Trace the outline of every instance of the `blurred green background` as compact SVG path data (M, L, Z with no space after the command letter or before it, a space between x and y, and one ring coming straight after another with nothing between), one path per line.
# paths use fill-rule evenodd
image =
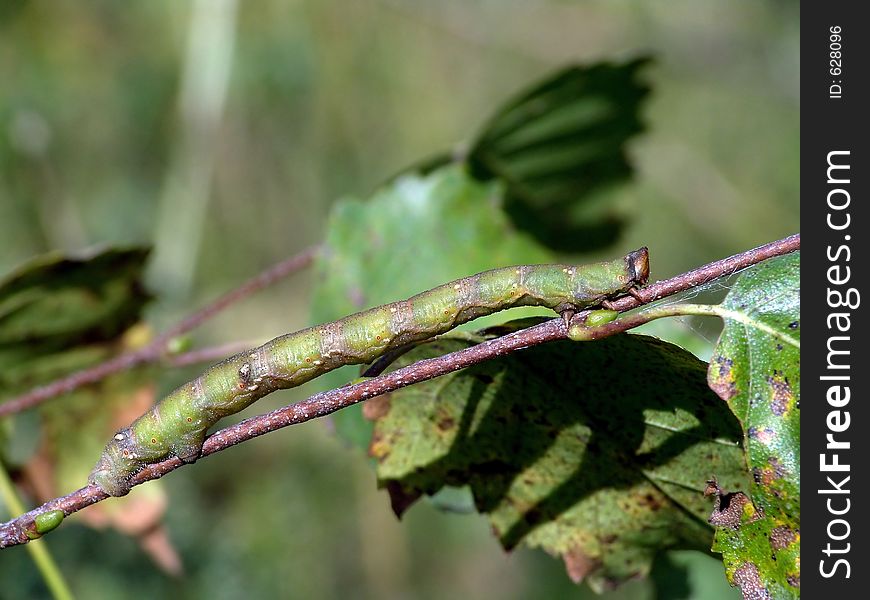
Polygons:
M346 194L364 197L384 180L411 163L466 142L504 99L562 65L653 55L644 77L653 89L644 116L648 129L630 145L635 181L619 190L617 204L635 217L611 256L644 244L650 246L655 278L664 278L696 265L793 233L799 229L799 8L796 2L449 1L434 3L403 1L158 1L133 3L6 0L0 4L0 273L47 249L75 250L98 244L154 243L148 286L159 298L149 306L149 321L159 329L278 260L322 239L331 203ZM331 434L328 423L314 422L254 441L166 478L168 534L186 573L175 579L157 570L136 542L117 533L75 526L75 517L47 542L78 596L344 598L560 598L592 595L569 581L559 560L529 549L504 554L480 517L445 514L422 502L397 523L364 457ZM241 339L259 341L308 325L310 274L302 273L271 288L211 321L194 335L197 346ZM717 560L686 551L663 555L650 582L633 582L613 594L614 598L732 597ZM0 554L4 598L44 597L43 583L22 547ZM260 412L306 395L306 388L269 396L251 412ZM183 381L195 370L162 373L163 391Z

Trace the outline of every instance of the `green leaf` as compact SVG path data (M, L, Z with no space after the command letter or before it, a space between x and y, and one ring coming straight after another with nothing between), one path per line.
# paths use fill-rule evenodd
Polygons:
M515 226L534 235L541 243L561 251L575 252L599 249L613 243L626 224L626 217L613 211L611 199L601 193L628 179L632 171L626 155L627 141L643 129L639 112L650 88L636 79L647 58L620 64L601 63L586 67L570 67L543 81L504 106L490 121L473 145L467 160L473 175L483 180L498 179L507 185L506 208Z
M501 209L501 187L495 182L481 183L469 177L462 166L450 165L423 176L409 175L398 178L374 194L370 201L345 200L336 205L330 217L325 242L316 262L317 282L313 299L312 322L328 322L371 307L402 299L451 280L492 268L515 264L551 262L552 256L528 237L515 231ZM338 432L364 449L370 441L371 425L362 418L360 407L341 411L334 416ZM337 387L356 377L359 371L349 367L318 378L317 383L326 387ZM502 321L504 317L496 316L475 321L474 328ZM542 314L541 309L520 309L511 314Z
M753 476L749 494L754 507L718 529L714 550L722 553L729 581L741 587L745 595L765 592L772 598L797 597L800 591L800 409L800 254L795 253L766 261L742 273L721 306L728 311L723 332L714 351L709 370L709 384L727 403L742 426L747 463Z
M59 376L92 364L105 356L105 343L113 340L139 320L143 307L150 298L141 285L142 273L149 250L143 248L103 249L83 256L63 256L55 252L35 258L0 280L0 397L9 397Z
M67 344L80 342L82 338L95 339L107 339L115 336L138 320L141 309L150 297L141 286L141 275L149 250L145 248L128 248L124 249L106 249L80 256L65 256L53 253L35 258L0 280L0 344L5 345L25 342L29 344Z
M370 451L376 459L379 482L389 490L395 511L400 514L422 494L434 494L444 486L470 485L478 511L487 514L496 535L507 550L524 543L563 557L570 575L600 590L648 573L655 553L666 548L708 549L714 532L706 521L710 503L702 497L706 481L713 472L730 485L748 485L739 444L740 430L732 415L705 384L706 364L676 346L645 336L623 335L592 343L557 342L513 354L370 401L369 413L379 415ZM399 360L399 365L470 346L469 340L442 338L419 347Z

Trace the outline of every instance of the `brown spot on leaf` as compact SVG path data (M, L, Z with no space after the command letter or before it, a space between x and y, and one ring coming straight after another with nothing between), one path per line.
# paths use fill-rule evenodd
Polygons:
M753 426L749 428L748 433L749 437L769 446L776 440L776 433L773 429L765 427L761 428Z
M713 495L717 495L721 493L721 490L715 477L713 477L706 482L706 486L703 495L706 497Z
M770 592L766 589L761 580L757 566L752 563L745 563L735 571L733 579L735 584L740 588L743 595L744 600L769 600L771 597Z
M369 445L368 452L369 456L376 459L380 463L384 462L389 456L391 452L391 448L389 442L385 440L385 436L377 429L373 432L371 441Z
M786 468L778 458L774 457L769 457L768 462L773 470L777 477L782 478L789 474Z
M766 487L771 486L776 480L784 478L789 474L785 466L775 457L769 457L767 461L769 466L762 468L759 473L753 472L757 482Z
M568 575L574 583L578 584L582 582L587 575L599 568L602 564L600 560L589 556L580 547L575 547L562 555Z
M741 491L731 492L726 492L719 487L715 479L707 481L707 486L704 492L705 496L715 495L714 507L707 522L718 527L725 527L736 530L741 526L741 522L751 523L761 518L760 512L753 504L748 496Z
M370 421L375 421L385 416L389 413L391 405L390 394L387 394L368 399L363 405L362 411L364 418Z
M640 505L648 507L651 511L655 511L660 510L664 506L660 499L650 493L646 493L637 500Z
M762 473L761 469L757 467L753 467L752 472L753 479L756 485L761 485Z
M775 550L780 550L786 548L790 545L797 539L797 535L795 531L785 525L781 525L773 529L769 536L771 547Z
M733 362L730 358L719 355L712 358L708 370L708 386L723 400L728 401L737 394L737 386L732 372Z
M449 416L445 416L438 420L437 425L438 429L443 432L453 429L456 423L455 419Z
M795 398L788 381L780 372L774 372L774 375L767 378L767 382L771 387L772 392L771 403L771 411L777 416L783 416L795 403Z

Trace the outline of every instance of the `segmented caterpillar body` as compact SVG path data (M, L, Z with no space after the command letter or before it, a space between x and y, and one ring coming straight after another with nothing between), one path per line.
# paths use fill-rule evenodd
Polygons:
M257 348L236 355L210 368L196 379L178 388L130 425L112 437L88 479L112 496L123 496L130 491L130 478L147 465L175 456L188 463L198 459L209 427L225 416L239 412L260 398L276 390L297 386L337 367L370 362L390 350L435 336L473 319L515 306L544 306L561 313L595 306L646 282L649 274L647 248L642 248L616 260L581 266L561 265L538 265L507 267L484 272L439 286L405 300L377 307L328 323L279 337Z

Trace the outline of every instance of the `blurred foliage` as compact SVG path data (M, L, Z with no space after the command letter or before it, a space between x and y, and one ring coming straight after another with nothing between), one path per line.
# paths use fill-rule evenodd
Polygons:
M136 247L95 250L71 256L54 252L34 258L0 279L0 403L28 390L99 363L142 344L150 335L147 327L139 322L149 297L141 284L149 249ZM65 395L62 401L45 403L32 410L5 417L0 435L0 462L15 472L19 483L37 504L81 486L109 435L152 405L155 390L147 369L126 370ZM178 561L169 545L153 543L166 535L160 523L168 500L160 483L115 503L103 503L82 515L82 522L102 527L109 524L141 540L144 550L169 571Z
M629 221L628 216L615 212L607 199L602 202L598 198L602 190L610 190L630 177L632 168L627 159L627 142L641 130L641 103L651 90L638 80L640 68L648 63L650 59L636 59L620 64L597 63L589 66L571 66L549 76L502 105L488 120L467 151L461 149L430 158L414 166L424 174L450 162L466 164L472 176L482 181L498 180L505 188L504 209L517 229L531 234L542 245L564 252L582 252L605 248L613 244Z
M39 256L0 279L0 401L73 371L89 366L117 351L120 335L138 322L149 296L143 289L141 282L148 250L140 248L112 249L76 256L62 256L57 253Z
M142 287L141 280L148 251L142 248L110 249L73 256L52 253L35 258L0 279L0 404L35 387L108 359L125 349L127 334L138 321L149 297ZM8 416L0 433L0 458L5 464L18 467L31 459L38 445L53 469L39 473L47 481L30 483L43 500L53 497L58 488L54 477L59 455L82 461L86 455L70 447L74 438L93 453L102 445L94 438L110 432L109 385L104 385L101 393L82 389L65 405L49 404L40 408L38 423L25 412ZM65 480L62 489L72 482Z
M304 0L237 4L231 0L134 2L119 10L115 3L18 0L0 3L0 227L0 274L42 251L76 250L95 244L159 243L149 281L160 301L151 304L148 320L161 327L275 261L321 239L331 202L346 194L362 197L403 166L473 140L479 125L507 97L563 65L654 55L643 79L652 88L642 120L648 128L629 146L628 161L637 172L631 184L599 191L593 204L633 217L616 243L584 261L648 244L657 279L798 230L799 8L796 3L648 2L446 2L423 4L401 0L355 3ZM132 580L142 596L235 597L587 597L588 589L575 589L556 560L527 550L503 555L482 520L442 514L423 504L396 523L367 466L316 422L243 445L164 480L172 503L166 517L170 541L182 559L186 575L172 579L150 563L136 540L80 527L70 518L46 540L78 596L128 597ZM276 286L194 334L196 345L275 336L307 324L310 274ZM698 554L662 555L653 568L653 578L615 591L614 598L662 598L734 597L700 574L722 574L720 561ZM40 597L45 591L22 547L3 551L0 575L9 598ZM197 373L195 368L162 372L160 392ZM307 395L304 388L262 400L255 412Z

